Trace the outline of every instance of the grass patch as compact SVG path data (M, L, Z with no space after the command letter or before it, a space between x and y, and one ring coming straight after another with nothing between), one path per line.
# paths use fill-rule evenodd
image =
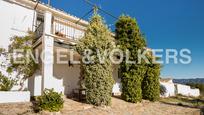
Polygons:
M173 104L181 106L187 106L191 107L202 108L204 106L204 102L203 98L188 97L182 96L178 95L180 96L171 97L167 98L161 98L160 101L161 102L169 104Z

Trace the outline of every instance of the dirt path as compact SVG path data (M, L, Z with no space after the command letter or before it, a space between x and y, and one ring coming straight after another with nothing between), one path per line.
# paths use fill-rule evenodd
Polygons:
M171 105L158 102L153 103L151 102L143 101L142 103L136 104L126 102L120 99L114 98L112 98L112 103L111 107L93 107L89 105L78 103L80 104L76 104L78 102L73 102L69 100L70 101L65 102L76 106L71 106L71 109L69 106L69 109L64 108L62 111L63 114L80 115L200 115L200 111L199 109L183 107L175 105ZM74 104L72 104L71 103L74 103L76 103ZM70 105L69 104L65 104L68 105Z
M87 104L81 103L68 99L65 100L64 108L61 112L61 114L66 115L200 115L200 111L199 109L183 107L181 106L165 104L160 102L150 103L152 102L143 101L142 103L136 104L129 103L117 98L112 98L112 105L109 107L95 107ZM16 104L0 104L0 115L28 115L32 114L35 115L35 114L32 109L32 104L30 103L20 103Z

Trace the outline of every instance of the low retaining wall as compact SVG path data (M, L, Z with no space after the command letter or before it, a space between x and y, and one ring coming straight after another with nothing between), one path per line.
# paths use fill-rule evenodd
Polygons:
M177 90L177 94L180 94L186 96L190 96L190 90L191 90L190 86L181 84L176 84Z
M198 89L191 89L190 92L190 96L196 97L200 96L200 90Z
M24 102L29 102L30 100L30 92L28 91L0 91L0 103L9 103Z

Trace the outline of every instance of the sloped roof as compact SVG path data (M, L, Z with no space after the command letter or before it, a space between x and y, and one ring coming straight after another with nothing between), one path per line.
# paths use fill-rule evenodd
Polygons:
M46 4L42 2L39 2L38 6L37 7L38 11L39 10L49 11L56 15L61 16L67 19L68 19L73 22L77 22L79 20L81 21L77 24L80 24L84 26L88 25L88 21L81 19L73 15L71 15L71 14L59 9L53 7ZM19 5L22 5L29 6L31 6L29 7L34 9L35 5L36 7L37 2L30 0L14 0L18 3L23 3Z
M160 81L163 82L168 82L174 79L170 78L160 78Z

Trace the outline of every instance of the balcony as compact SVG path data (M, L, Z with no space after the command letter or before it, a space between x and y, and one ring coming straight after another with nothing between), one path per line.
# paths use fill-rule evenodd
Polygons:
M73 41L75 42L84 36L84 32L86 31L86 27L79 24L75 23L74 22L67 19L59 18L61 17L52 16L52 20L51 35L56 39L60 39L64 41ZM44 31L43 33L44 29L44 22L40 22L36 28L35 32L36 36L36 42L41 36L42 38Z
M78 24L72 22L68 20L63 19L58 17L53 17L52 30L52 34L56 36L60 37L64 39L75 40L77 40L83 37L84 35L84 31L85 33L86 27L84 26L82 26Z

